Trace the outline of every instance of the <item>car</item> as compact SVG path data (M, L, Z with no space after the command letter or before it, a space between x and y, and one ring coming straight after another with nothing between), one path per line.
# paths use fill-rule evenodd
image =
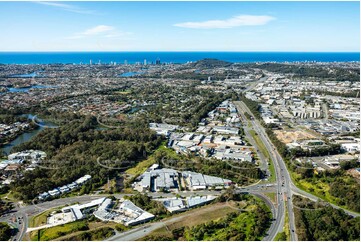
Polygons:
M296 232L293 230L292 228L292 232Z

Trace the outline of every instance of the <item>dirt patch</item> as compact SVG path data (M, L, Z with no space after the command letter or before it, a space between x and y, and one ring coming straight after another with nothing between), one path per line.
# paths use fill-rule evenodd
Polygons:
M299 141L304 140L317 138L318 137L307 132L298 130L294 131L275 130L274 132L277 136L278 139L284 143L289 144L287 143L291 143L295 141Z

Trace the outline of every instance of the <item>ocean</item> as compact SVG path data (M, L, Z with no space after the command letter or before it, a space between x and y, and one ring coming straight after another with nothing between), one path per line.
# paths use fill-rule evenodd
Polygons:
M162 63L184 63L197 61L206 58L213 58L236 63L259 62L303 62L307 61L328 62L343 62L360 61L360 52L0 52L0 64L47 64L54 63L89 64L91 59L93 64L100 63L112 63L122 64L126 63L131 64L139 62L143 64L145 59L148 64L155 63L157 59Z

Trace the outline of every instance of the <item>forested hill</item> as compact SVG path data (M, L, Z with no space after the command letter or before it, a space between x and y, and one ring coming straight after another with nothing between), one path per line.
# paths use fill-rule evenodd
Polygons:
M160 145L161 138L148 128L148 123L141 120L133 120L128 122L124 122L119 128L101 130L97 129L98 125L94 117L82 117L81 119L71 122L56 129L45 129L32 139L31 142L27 142L15 147L14 151L19 151L31 149L46 151L50 164L48 169L37 168L33 171L25 173L23 179L17 180L11 184L11 190L16 198L26 201L33 199L38 194L69 183L86 174L92 175L92 182L82 188L79 193L86 193L106 183L108 178L112 179L124 167L130 166L130 161L137 162L143 159Z
M232 63L216 59L213 59L208 58L201 60L191 64L196 68L201 69L216 68L223 67L227 67L231 65L232 65Z

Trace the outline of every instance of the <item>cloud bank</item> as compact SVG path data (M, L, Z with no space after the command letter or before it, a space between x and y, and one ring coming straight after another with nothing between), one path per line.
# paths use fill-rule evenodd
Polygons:
M264 25L273 20L275 20L275 18L271 16L261 15L240 15L224 20L212 20L200 22L186 22L174 24L174 26L179 27L185 28L200 29L219 29L232 28L242 26L247 26Z
M65 38L68 39L79 39L88 37L92 37L97 36L97 37L114 38L122 37L127 35L131 35L133 33L127 32L123 32L116 30L116 28L112 26L106 25L98 25L96 26L85 30L85 31L78 33L77 33L72 36Z

